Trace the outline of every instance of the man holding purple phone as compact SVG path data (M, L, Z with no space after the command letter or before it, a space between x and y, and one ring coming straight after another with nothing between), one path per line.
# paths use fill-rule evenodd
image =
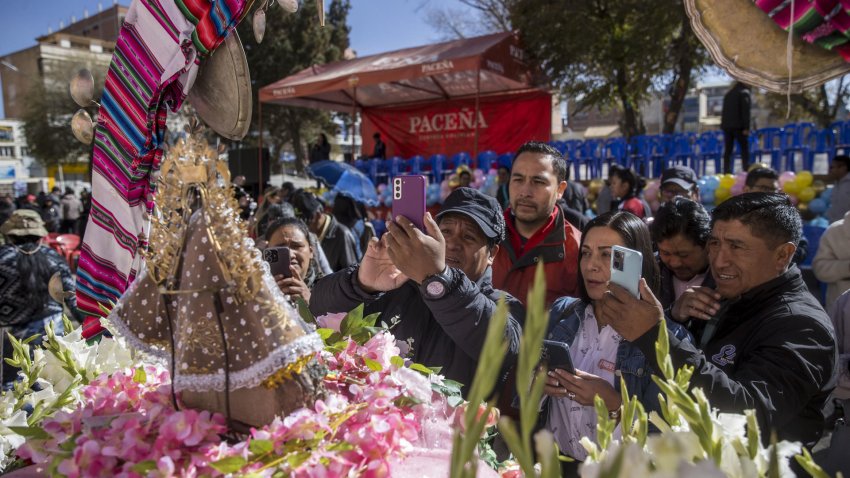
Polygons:
M311 312L318 315L334 312L347 312L361 303L366 303L364 314L381 312L381 320L389 323L394 316L400 319L393 332L398 340L412 340L412 359L427 366L441 366L444 376L469 386L472 381L491 317L501 296L505 294L510 313L504 332L509 346L507 366L515 361L525 312L521 303L511 296L492 287L491 266L505 233L505 225L500 208L495 199L471 188L458 188L449 195L435 219L427 212L423 219L425 231L419 229L406 217L397 217L387 223L388 230L381 240L372 240L360 264L323 278L315 285L310 303Z

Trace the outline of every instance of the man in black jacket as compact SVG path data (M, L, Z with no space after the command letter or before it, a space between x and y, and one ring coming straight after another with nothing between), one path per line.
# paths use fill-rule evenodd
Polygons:
M509 346L506 366L514 362L518 349L524 310L519 301L492 287L491 265L505 232L505 223L496 199L469 188L458 188L449 195L435 221L428 213L424 219L427 231L419 231L407 218L399 217L388 223L388 231L380 241L372 240L361 264L323 278L313 288L310 304L311 311L317 315L333 312L347 312L361 303L366 303L365 313L381 312L381 320L389 323L394 316L401 319L392 331L399 340L413 339L413 361L429 366L442 366L442 374L467 386L471 385L491 317L501 296L505 294L510 310L504 336Z
M835 331L824 310L809 292L798 268L791 261L802 229L799 215L785 194L747 193L727 200L713 211L711 236L708 241L711 270L723 299L721 308L706 325L699 349L690 343L670 337L670 354L675 368L690 364L696 368L690 385L703 389L712 406L723 412L739 413L754 408L765 443L775 430L780 440L800 441L806 446L812 446L820 437L824 427L823 409L830 391L835 387L837 355ZM600 304L600 313L625 339L634 343L650 360L655 360L655 343L663 314L660 304L642 280L641 299L636 299L623 289L613 285Z
M298 217L304 221L311 233L316 235L332 271L339 271L357 263L357 249L356 240L352 232L344 225L339 223L333 215L325 213L323 204L311 193L299 189L293 195L292 204Z

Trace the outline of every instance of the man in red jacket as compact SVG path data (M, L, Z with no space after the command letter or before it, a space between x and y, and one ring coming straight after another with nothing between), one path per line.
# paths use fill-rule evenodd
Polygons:
M566 177L567 164L561 154L554 148L542 142L530 141L521 146L514 159L509 184L510 207L504 212L507 229L507 235L498 252L493 265L493 281L496 288L507 292L523 302L527 301L528 291L534 279L536 264L541 261L545 264L547 307L559 297L577 295L577 275L580 232L565 220L564 213L556 204L567 186Z

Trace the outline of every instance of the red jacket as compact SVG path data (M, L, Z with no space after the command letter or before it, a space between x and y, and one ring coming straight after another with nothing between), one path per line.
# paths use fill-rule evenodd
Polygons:
M505 213L507 227L507 238L503 241L492 266L494 287L509 293L526 304L528 292L534 280L536 265L542 259L544 263L547 290L546 295L547 308L558 298L566 296L578 297L578 261L580 238L580 232L565 219L562 210L556 206L553 212L553 220L526 242L526 246L533 246L519 257L514 244L518 244L519 235L514 225L514 220L509 208Z

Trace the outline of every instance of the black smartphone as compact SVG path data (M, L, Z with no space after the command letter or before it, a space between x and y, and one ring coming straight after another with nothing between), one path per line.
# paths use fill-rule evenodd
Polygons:
M287 278L291 277L290 262L290 251L288 247L282 246L278 247L272 247L266 248L263 252L263 258L269 265L272 276L275 277L282 275Z
M564 370L575 375L575 369L571 358L569 345L563 342L548 340L544 340L543 345L541 361L547 366L548 370L557 369Z

